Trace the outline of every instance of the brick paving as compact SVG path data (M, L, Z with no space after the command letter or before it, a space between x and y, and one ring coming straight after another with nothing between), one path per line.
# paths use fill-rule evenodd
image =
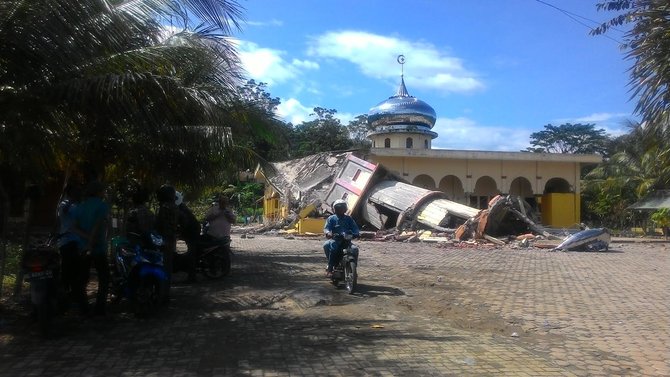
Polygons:
M421 244L361 242L359 293L351 296L327 283L322 275L325 259L320 250L321 240L259 236L243 239L236 236L233 275L221 282L204 281L194 285L176 284L168 310L157 318L141 321L126 313L123 303L112 308L115 312L109 320L81 320L70 314L56 321L62 335L55 339L41 340L25 316L0 318L0 376L441 376L666 376L670 375L670 248L667 243L643 244L613 244L613 251L605 253L553 252L538 249L460 248Z

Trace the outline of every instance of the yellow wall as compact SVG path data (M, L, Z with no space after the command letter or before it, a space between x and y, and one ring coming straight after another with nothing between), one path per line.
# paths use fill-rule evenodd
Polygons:
M539 199L543 199L541 208L544 225L561 227L574 225L580 222L579 181L579 163L564 161L495 160L489 159L441 158L419 156L386 156L372 155L369 160L383 165L389 170L411 183L418 175L427 175L432 178L438 190L441 179L449 175L454 175L460 180L464 191L464 197L455 199L463 204L470 205L469 197L474 191L478 179L487 175L495 181L497 190L504 194L509 193L511 184L517 177L523 177L529 182L534 195ZM574 193L544 195L545 184L552 178L561 178L569 184Z
M542 196L541 207L542 220L543 224L555 227L571 227L579 223L579 199L575 194L569 193L554 193L550 194L546 194Z
M323 233L323 229L325 224L325 219L321 218L303 218L298 220L298 233L303 234L308 232L311 233L319 233L319 234Z
M491 177L496 183L497 189L503 193L508 193L513 180L518 177L523 177L528 180L535 195L543 195L546 183L553 178L560 178L565 180L573 189L578 187L579 166L573 162L509 160L487 160L421 157L391 156L384 156L372 155L369 160L383 165L389 170L411 183L419 175L424 174L430 176L434 181L437 188L440 182L446 175L453 175L459 178L466 193L473 192L478 179L485 176Z
M264 201L264 218L267 220L273 221L277 220L281 218L281 209L279 205L279 198L266 198Z

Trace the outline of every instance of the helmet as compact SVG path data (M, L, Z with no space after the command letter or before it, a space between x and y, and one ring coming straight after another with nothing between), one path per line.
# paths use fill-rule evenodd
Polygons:
M176 190L175 197L175 205L179 206L183 201L183 194L181 192L177 191Z
M338 199L334 201L332 206L333 210L336 210L341 208L346 212L348 208L347 202L345 200L341 199Z

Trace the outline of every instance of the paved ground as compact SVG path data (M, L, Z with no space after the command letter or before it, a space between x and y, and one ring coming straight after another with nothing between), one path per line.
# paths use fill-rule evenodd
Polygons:
M138 320L125 313L123 305L113 308L117 313L109 320L80 320L71 314L57 321L63 336L45 341L36 336L26 316L0 307L0 376L87 375L132 376L456 376L470 375L497 376L670 376L670 248L667 243L613 243L613 250L607 253L553 252L538 249L462 248L420 244L361 242L359 293L351 296L327 283L322 274L325 260L320 249L321 240L257 236L253 239L234 237L235 257L233 276L223 281L176 285L169 310L153 320Z

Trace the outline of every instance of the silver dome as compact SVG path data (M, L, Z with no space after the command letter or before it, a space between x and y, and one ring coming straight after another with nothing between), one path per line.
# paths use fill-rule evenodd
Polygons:
M395 95L371 108L368 113L368 123L375 129L385 129L391 125L405 125L410 129L422 128L427 131L433 128L436 120L436 114L433 108L425 102L409 95L404 82L404 78L401 78L401 83ZM399 130L397 126L392 128Z

